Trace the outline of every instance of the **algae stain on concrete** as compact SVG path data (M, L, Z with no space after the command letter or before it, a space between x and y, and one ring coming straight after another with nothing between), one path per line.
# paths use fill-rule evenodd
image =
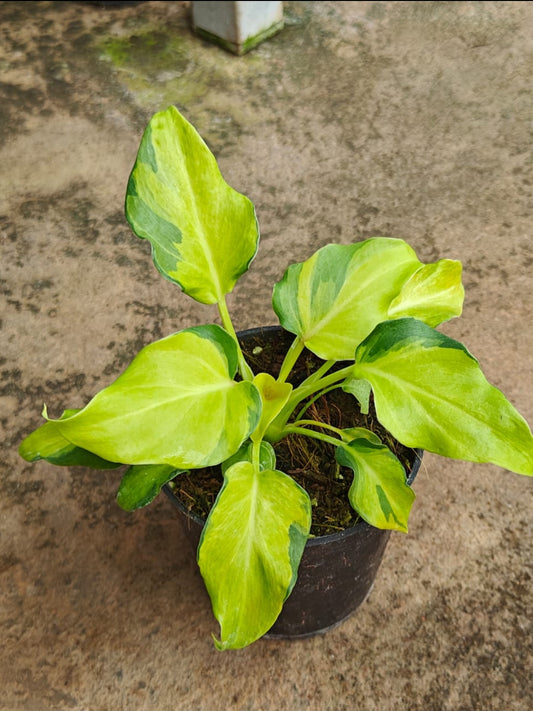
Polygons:
M133 70L137 68L142 69L147 79L157 79L158 72L162 69L168 67L169 63L175 64L176 71L182 72L186 70L188 63L187 55L182 40L177 36L169 36L158 30L148 30L147 32L123 38L109 38L103 42L103 49L105 53L117 67Z
M119 80L130 93L134 94L138 102L153 109L157 104L162 106L174 103L187 103L202 96L206 90L205 82L190 55L189 43L181 36L174 34L170 35L158 30L151 29L131 36L107 38L96 47L100 52L100 59L109 62L113 67Z

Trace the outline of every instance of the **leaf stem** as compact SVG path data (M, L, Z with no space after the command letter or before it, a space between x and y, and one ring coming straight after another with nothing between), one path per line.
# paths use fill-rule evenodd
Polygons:
M303 350L304 346L304 342L297 336L289 348L286 354L283 362L281 366L277 381L281 383L285 382L292 369Z
M293 391L290 398L282 412L288 411L291 414L300 401L318 392L325 390L345 379L350 373L353 367L351 364L350 366L334 372L310 383L303 383Z
M302 425L306 427L311 426L319 427L325 429L332 431L340 437L343 438L343 434L341 429L330 424L314 420L302 420L297 420L297 424L293 425L292 422L289 427Z
M228 310L226 300L223 294L217 303L222 323L225 329L234 339L237 346L239 371L243 379L252 381L254 376L253 372L245 359L235 330Z
M264 438L271 442L277 442L285 433L286 424L292 414L299 403L307 397L325 390L345 379L352 372L353 364L344 368L334 372L310 383L305 382L294 390L286 404L274 420L269 426ZM304 409L301 414L305 413Z
M294 421L300 421L303 416L310 406L318 399L323 395L339 387L339 383L335 383L329 387L319 391L316 395L307 402L306 402L304 406L299 412L296 416Z
M257 441L252 441L252 464L256 473L260 472L260 458L261 444L261 440Z
M308 385L321 379L331 368L335 364L336 360L328 360L323 363L319 368L301 383L301 385Z
M286 434L298 434L322 441L333 445L337 447L342 444L342 440L337 439L326 434L318 432L294 425L288 425L283 432ZM314 424L321 425L321 423L312 423Z

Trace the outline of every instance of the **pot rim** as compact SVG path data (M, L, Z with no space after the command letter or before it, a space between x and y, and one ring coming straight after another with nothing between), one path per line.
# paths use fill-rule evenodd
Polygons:
M354 525L337 532L319 536L309 536L305 546L310 546L325 545L357 534L363 528L376 528L360 517ZM164 492L167 496L173 505L177 507L185 517L193 521L203 529L207 519L203 519L193 511L189 510L175 494L169 482L162 487ZM408 485L411 486L420 467L421 461L423 454L423 450L419 449L414 449L416 457L411 470L406 480ZM378 529L381 530L389 530L387 529Z

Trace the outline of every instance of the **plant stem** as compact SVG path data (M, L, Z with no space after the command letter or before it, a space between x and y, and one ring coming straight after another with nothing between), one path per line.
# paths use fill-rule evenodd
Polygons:
M304 348L304 342L297 336L286 353L284 360L281 366L277 381L281 383L285 382L293 367Z
M302 425L306 427L311 426L319 427L325 429L332 431L336 434L342 439L343 435L342 430L335 426L330 424L314 420L302 420L304 419L296 421L294 425L289 425L289 427Z
M351 365L334 372L313 382L305 384L305 382L293 391L287 403L269 426L264 438L271 442L277 442L286 434L286 423L297 406L301 401L317 392L328 389L333 385L345 379L350 373L353 366Z
M311 384L317 381L323 377L331 368L335 364L336 360L328 360L323 363L319 368L301 383L301 386Z
M303 416L310 406L318 399L323 395L339 387L339 384L335 384L320 391L309 401L303 407L296 416L294 421L300 421Z
M288 425L283 433L288 434L298 434L319 440L333 445L337 447L343 441L330 436L313 430L309 430L304 427L299 427L295 425ZM313 423L316 424L322 424L320 423Z
M298 403L310 396L320 391L328 389L333 385L338 383L346 378L350 373L353 366L351 365L334 372L313 382L309 383L304 382L297 388L293 392L283 411L288 410L290 415L293 411Z
M261 440L257 441L252 441L252 464L256 472L260 472L260 460Z
M225 329L233 338L237 346L239 371L243 380L253 380L254 375L253 372L245 359L228 310L224 294L217 303L222 322Z

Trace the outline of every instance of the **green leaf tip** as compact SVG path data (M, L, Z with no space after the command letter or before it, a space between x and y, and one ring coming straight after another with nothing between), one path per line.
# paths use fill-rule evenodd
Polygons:
M27 461L33 462L40 460L44 460L52 464L60 466L82 466L97 469L113 469L119 467L120 463L107 460L88 450L75 445L62 435L56 421L48 420L25 438L20 445L18 450L21 457ZM62 415L60 420L71 414L78 412L78 410L66 410ZM46 408L44 414L47 418Z

